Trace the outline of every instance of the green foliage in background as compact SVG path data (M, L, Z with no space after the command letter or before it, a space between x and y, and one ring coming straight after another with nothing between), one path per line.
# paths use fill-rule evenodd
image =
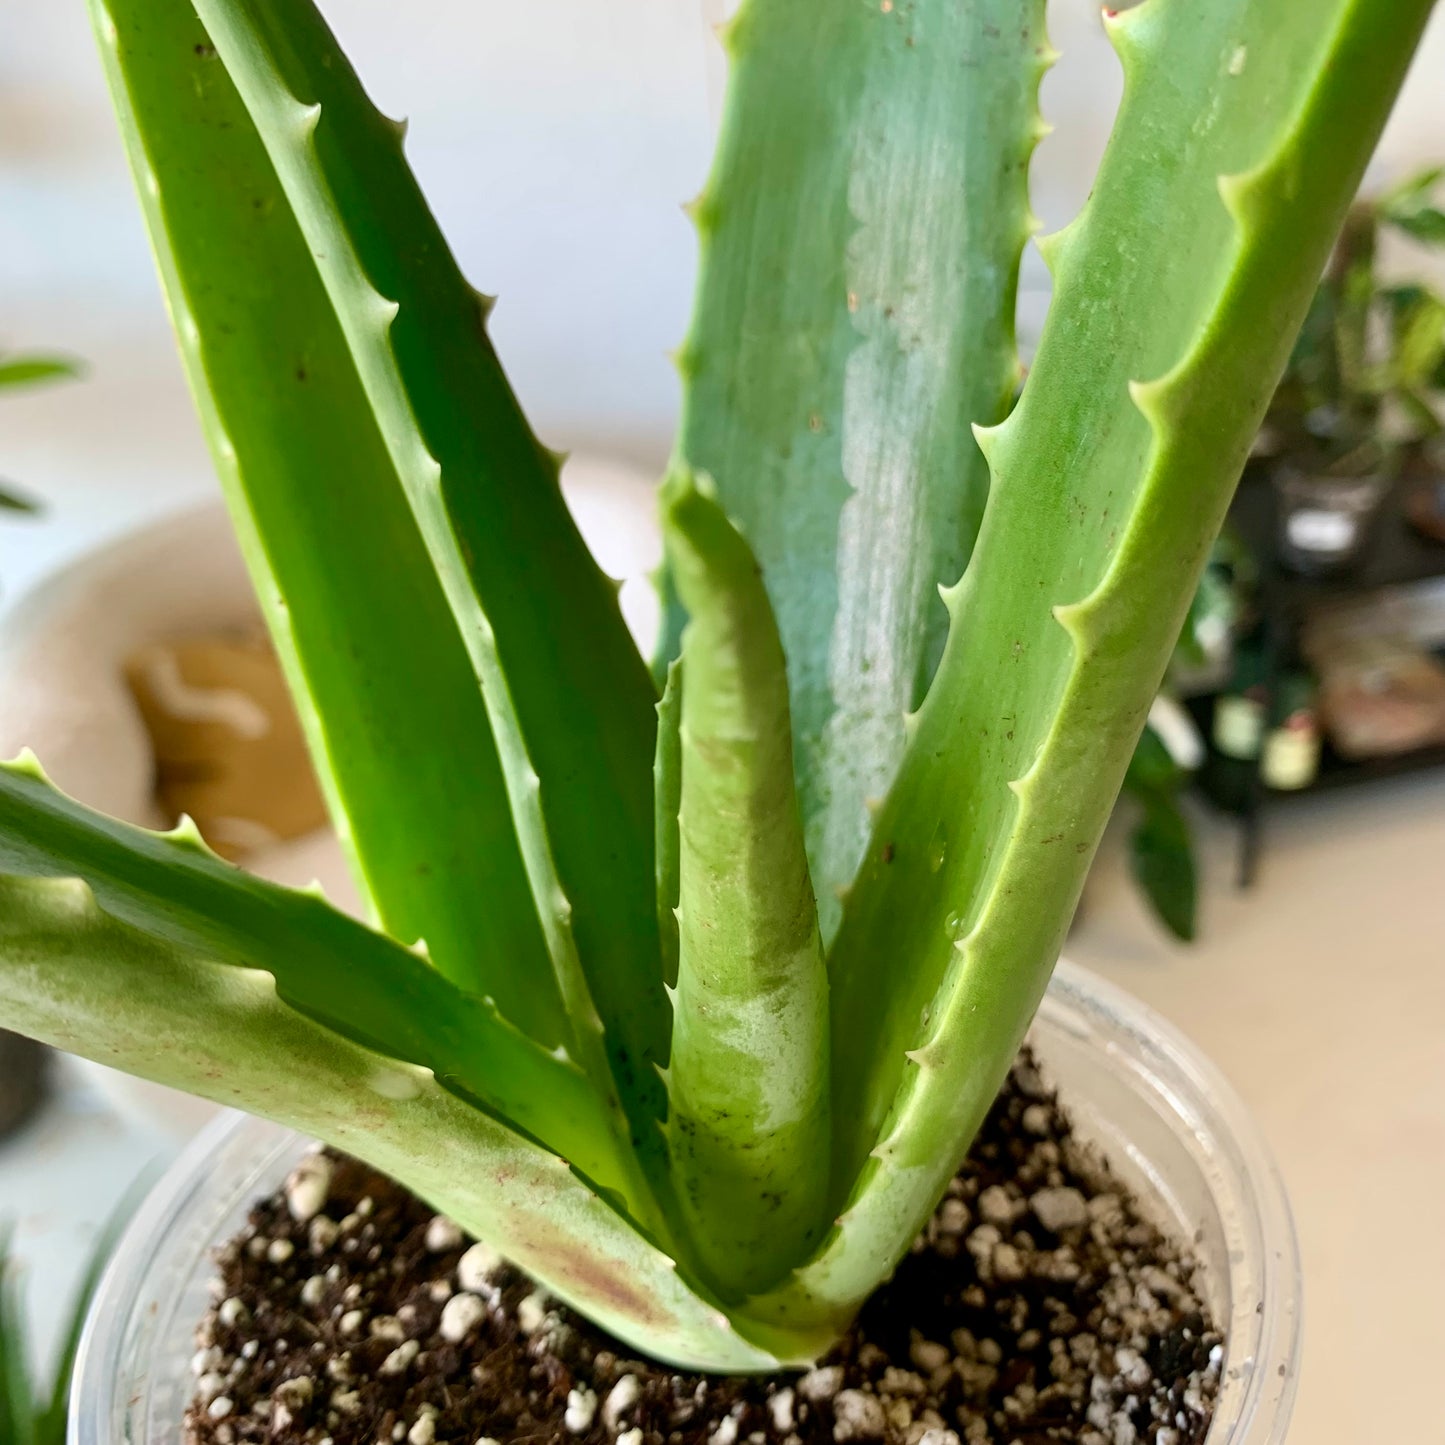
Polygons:
M0 353L0 390L40 384L59 379L75 377L79 374L79 366L70 359L56 356L30 355L7 356ZM8 484L0 484L0 512L32 512L37 509L35 503Z
M73 1372L86 1315L119 1224L113 1223L103 1232L65 1316L55 1363L47 1385L37 1378L38 1364L32 1357L19 1276L8 1229L0 1229L0 1445L66 1445L69 1399Z
M1445 414L1445 297L1424 281L1385 282L1376 269L1380 234L1394 231L1428 250L1445 251L1444 168L1433 167L1414 174L1377 197L1359 197L1349 211L1325 273L1313 299L1267 418L1269 436L1277 448L1345 475L1392 462L1400 448L1439 434Z

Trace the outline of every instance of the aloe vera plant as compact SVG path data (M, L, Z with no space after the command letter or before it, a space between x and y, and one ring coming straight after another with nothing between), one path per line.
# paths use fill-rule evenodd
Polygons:
M1154 0L1105 18L1125 71L1124 101L1089 204L1043 244L1056 286L1045 332L1018 403L1013 313L1041 73L1052 60L1040 0L750 0L726 32L731 93L716 166L694 210L702 257L695 321L679 356L685 408L662 500L669 620L655 684L560 498L557 460L530 432L487 337L487 308L448 252L403 157L404 127L374 109L309 0L90 0L178 335L226 492L373 927L222 864L189 828L149 835L89 812L50 787L33 758L0 773L0 992L8 1025L301 1128L388 1170L606 1328L661 1360L721 1371L761 1370L818 1356L907 1248L965 1151L1028 1025L1246 451L1430 7L1427 0Z

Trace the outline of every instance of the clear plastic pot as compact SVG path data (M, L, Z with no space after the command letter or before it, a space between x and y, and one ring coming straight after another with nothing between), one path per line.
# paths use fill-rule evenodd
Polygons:
M1285 1439L1299 1364L1301 1285L1296 1240L1287 1200L1270 1154L1243 1105L1213 1067L1171 1026L1126 994L1079 967L1060 965L1031 1036L1080 1133L1098 1142L1146 1211L1179 1235L1195 1239L1215 1317L1228 1325L1225 1374L1208 1445L1276 1445ZM180 1421L192 1384L193 1331L207 1304L210 1249L240 1225L254 1199L277 1188L306 1143L298 1135L233 1112L211 1123L161 1181L129 1227L97 1292L79 1357L71 1406L70 1445L171 1445L181 1439Z

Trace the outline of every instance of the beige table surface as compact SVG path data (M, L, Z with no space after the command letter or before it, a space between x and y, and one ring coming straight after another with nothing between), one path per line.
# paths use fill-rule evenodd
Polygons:
M1232 888L1234 830L1218 819L1206 820L1206 880L1201 941L1189 948L1172 946L1145 919L1125 871L1120 837L1110 835L1092 881L1087 912L1070 943L1069 955L1137 993L1184 1029L1210 1054L1253 1108L1278 1156L1297 1218L1305 1276L1305 1354L1291 1443L1311 1445L1443 1445L1445 1418L1439 1403L1445 1324L1445 775L1429 774L1357 791L1291 801L1270 813L1264 865L1253 892Z

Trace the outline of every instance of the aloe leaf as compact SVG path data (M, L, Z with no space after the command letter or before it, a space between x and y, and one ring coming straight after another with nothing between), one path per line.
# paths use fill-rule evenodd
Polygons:
M219 965L271 975L278 1004L397 1061L404 1069L425 1069L466 1102L491 1110L556 1149L604 1189L619 1192L636 1219L651 1223L651 1198L636 1179L635 1164L604 1103L574 1064L543 1049L500 1018L490 1002L457 989L414 953L333 909L319 895L279 887L248 875L210 853L190 824L168 834L153 834L96 814L52 788L31 760L0 766L0 874L81 880L101 910L136 934ZM87 1044L82 1020L66 1023L62 996L55 994L56 1017L36 1035L74 1050L153 1076L171 1066L147 1052L156 1048L142 1008L127 1009ZM99 952L91 962L96 994L120 991L135 980L111 977L121 966ZM0 975L6 1023L26 1031L26 1005L11 975ZM172 1072L163 1080L212 1098L228 1081ZM241 1091L223 1100L250 1109L254 1101ZM290 1087L305 1091L309 1074L303 1068Z
M522 849L569 1015L578 1023L577 1055L595 1075L604 1051L643 1139L661 1110L660 1090L649 1062L665 1052L666 1008L658 974L653 847L652 769L656 724L652 680L622 620L614 584L602 574L578 533L557 486L557 460L531 434L485 331L488 302L464 280L403 157L403 128L374 109L311 0L202 0L196 7L254 122L310 246L476 671L497 738Z
M679 933L677 923L680 860L679 813L681 802L681 724L682 666L680 658L668 665L663 691L658 706L658 732L654 767L657 910L663 978L669 987L675 985L678 965Z
M941 650L948 621L936 587L957 581L970 554L987 490L987 469L967 426L1001 419L1018 384L1013 315L1017 267L1031 225L1025 185L1029 155L1040 133L1034 93L1050 58L1041 0L926 0L818 5L811 0L748 0L724 37L731 61L727 107L715 170L692 212L699 236L701 273L692 331L678 358L685 389L677 461L708 476L761 561L788 660L796 760L812 870L825 937L830 937L870 831L869 803L885 795L905 746L903 715L917 706ZM684 618L674 601L668 625L674 651Z
M472 669L307 245L233 85L187 0L91 0L96 28L185 362L218 470L344 846L381 923L405 942L424 938L435 967L461 985L490 994L511 1021L549 1045L571 1040L514 836L506 788Z
M284 1003L267 971L218 964L209 948L188 945L166 930L136 928L101 906L92 890L77 879L0 878L0 986L8 1017L29 1033L157 1081L184 1087L315 1135L405 1182L432 1205L488 1241L552 1292L633 1347L682 1366L737 1372L773 1368L778 1360L740 1337L721 1312L680 1277L673 1262L612 1208L556 1154L463 1100L425 1068L361 1045Z
M663 487L663 536L672 577L690 616L682 650L679 960L668 1083L670 1140L675 1188L699 1259L720 1290L750 1292L776 1280L819 1239L823 1220L828 1150L828 1006L825 968L794 783L786 674L777 630L755 557L703 483L679 472Z
M1125 68L1125 97L1091 200L1080 218L1045 248L1057 278L1053 305L1020 406L985 442L995 479L972 567L948 599L955 626L833 951L834 1055L855 1064L834 1074L836 1228L815 1259L753 1308L772 1318L846 1319L922 1225L993 1098L1046 983L1090 860L1258 424L1429 10L1429 1L1341 0L1302 9L1290 0L1148 0L1110 21Z

